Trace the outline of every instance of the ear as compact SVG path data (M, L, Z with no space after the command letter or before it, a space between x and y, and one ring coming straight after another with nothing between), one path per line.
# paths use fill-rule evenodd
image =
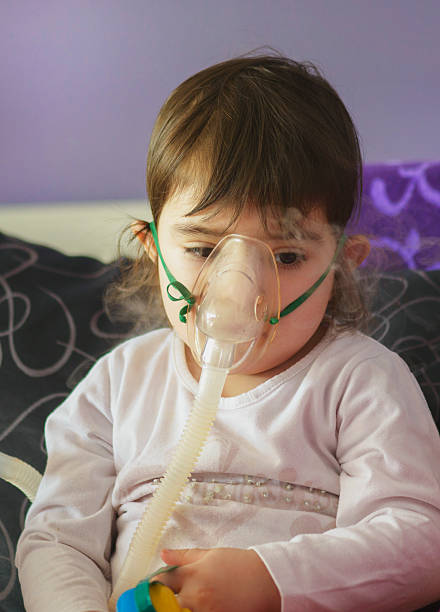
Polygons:
M357 235L349 236L346 243L344 247L344 252L345 256L349 262L350 266L354 268L358 267L366 258L370 252L370 244L368 239L364 235L358 234Z
M156 264L158 258L157 249L151 232L148 227L146 223L142 221L134 221L131 225L131 230L136 237L142 244L145 251L152 262L152 263Z

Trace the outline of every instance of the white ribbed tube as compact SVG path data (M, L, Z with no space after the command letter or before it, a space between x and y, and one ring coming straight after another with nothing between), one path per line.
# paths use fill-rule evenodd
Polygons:
M204 366L200 378L198 392L177 448L163 479L142 517L132 538L127 556L109 601L109 609L114 612L118 597L127 590L134 587L146 577L165 527L203 448L215 418L228 370Z
M0 478L1 478L9 482L18 488L28 497L31 503L34 499L42 477L40 473L34 468L20 459L8 455L0 451Z

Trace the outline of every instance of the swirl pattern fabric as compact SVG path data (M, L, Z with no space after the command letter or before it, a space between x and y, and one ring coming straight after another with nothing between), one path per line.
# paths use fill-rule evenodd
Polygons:
M400 355L406 362L415 376L425 396L438 429L440 430L440 270L427 271L403 270L398 273L384 272L380 276L372 309L373 313L370 325L370 335Z
M0 425L0 447L2 451L26 461L42 472L46 461L43 438L43 428L47 415L67 396L71 389L88 370L97 358L125 337L123 329L111 323L103 312L102 297L104 287L116 276L117 268L86 257L69 257L51 249L22 242L0 234L0 378L1 400ZM0 612L14 612L23 610L14 562L15 547L29 503L22 493L0 479Z
M363 178L363 205L358 222L350 227L370 236L372 244L380 269L401 269L436 270L440 269L440 162L425 162L423 163L385 164L369 165L365 167Z

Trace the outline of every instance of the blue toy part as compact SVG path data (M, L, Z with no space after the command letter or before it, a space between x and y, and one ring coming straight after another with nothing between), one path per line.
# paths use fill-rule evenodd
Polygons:
M156 612L149 595L149 584L147 580L141 582L135 587L124 592L119 598L117 604L116 612Z
M116 612L137 612L138 610L134 595L134 589L131 589L124 592L119 598L117 602Z
M131 589L124 592L119 598L117 602L116 612L137 612L138 608L135 600L134 593L135 589Z

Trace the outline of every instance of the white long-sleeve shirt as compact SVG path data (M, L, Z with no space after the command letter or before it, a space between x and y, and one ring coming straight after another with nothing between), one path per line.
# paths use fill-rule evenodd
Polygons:
M419 387L403 361L380 344L358 333L327 336L302 360L245 394L221 399L218 414L207 443L161 541L160 548L235 546L257 550L280 590L283 612L314 610L354 611L411 610L440 597L440 439ZM197 386L187 367L182 343L171 330L158 330L126 342L102 358L66 400L46 421L48 464L38 495L28 514L26 524L17 549L17 563L27 612L106 610L112 583L120 572L135 527L167 467L190 411Z

